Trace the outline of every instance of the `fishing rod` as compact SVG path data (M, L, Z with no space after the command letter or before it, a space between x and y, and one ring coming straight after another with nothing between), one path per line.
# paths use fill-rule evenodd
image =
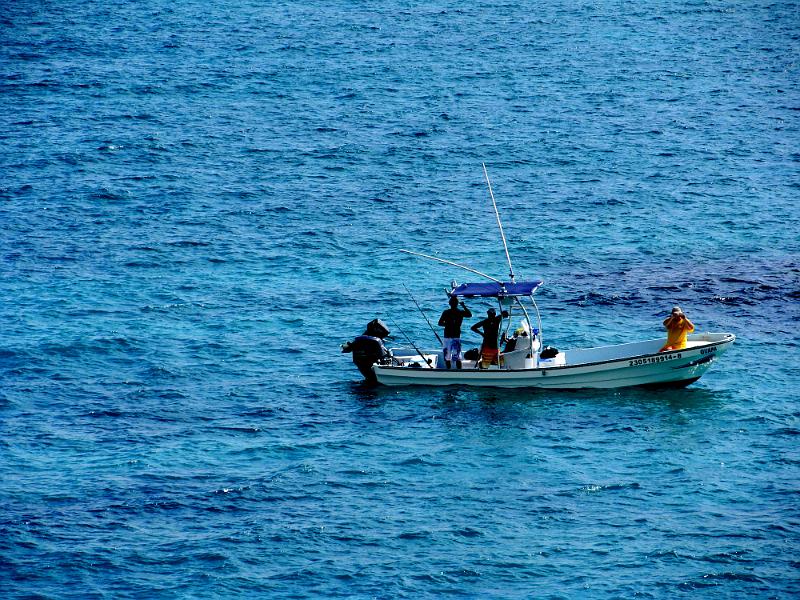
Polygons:
M503 244L509 267L509 274L512 283L515 283L515 278L506 240L503 228L492 189L485 163L482 163L483 168L489 191L495 213Z
M433 332L440 344L444 344L441 338L434 328L422 309L410 291L403 282L402 285L422 315L425 319L431 330Z
M406 335L393 318L390 317L390 319L399 332L402 334L413 348L419 355L427 365L429 368L434 369L434 368L430 362L408 336Z
M460 268L478 275L490 280L503 286L503 282L484 273L458 263L453 262L421 253L403 249L398 251L408 254L422 257Z

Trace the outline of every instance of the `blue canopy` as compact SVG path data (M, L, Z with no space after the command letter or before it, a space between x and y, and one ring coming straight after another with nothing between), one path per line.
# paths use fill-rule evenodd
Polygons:
M543 282L542 280L532 280L534 281L516 282L518 283L506 282L501 284L494 282L466 283L460 285L450 292L450 296L463 297L495 297L499 298L521 296L529 296L533 294Z

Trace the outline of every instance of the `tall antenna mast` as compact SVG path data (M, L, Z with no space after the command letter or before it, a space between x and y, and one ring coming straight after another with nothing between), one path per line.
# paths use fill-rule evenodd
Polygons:
M485 163L482 163L483 168L489 191L495 213L503 244L509 267L509 274L512 283L515 283L515 278L504 232L495 200Z

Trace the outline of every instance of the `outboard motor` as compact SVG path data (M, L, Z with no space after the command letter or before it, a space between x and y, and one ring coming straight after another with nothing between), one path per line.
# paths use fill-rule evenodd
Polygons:
M391 332L383 321L379 319L374 319L368 323L363 334L353 340L342 345L342 353L353 352L353 361L366 380L372 383L378 383L372 368L373 364L381 362L391 356L389 350L384 346L383 341Z

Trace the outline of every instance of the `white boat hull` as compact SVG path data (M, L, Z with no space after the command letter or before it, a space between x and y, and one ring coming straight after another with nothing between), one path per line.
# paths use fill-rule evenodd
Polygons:
M414 363L414 350L395 357L409 361L405 366L389 365L374 365L373 370L379 383L390 386L415 385L432 385L436 386L457 385L510 388L570 389L605 388L617 388L635 386L685 386L697 380L708 370L715 360L733 344L735 335L727 333L709 333L689 336L686 349L658 353L664 339L588 349L565 351L563 364L547 365L541 364L531 368L511 368L504 366L486 369L464 368L460 370L442 368L441 353L437 351L423 352L436 368L425 366L420 359Z

